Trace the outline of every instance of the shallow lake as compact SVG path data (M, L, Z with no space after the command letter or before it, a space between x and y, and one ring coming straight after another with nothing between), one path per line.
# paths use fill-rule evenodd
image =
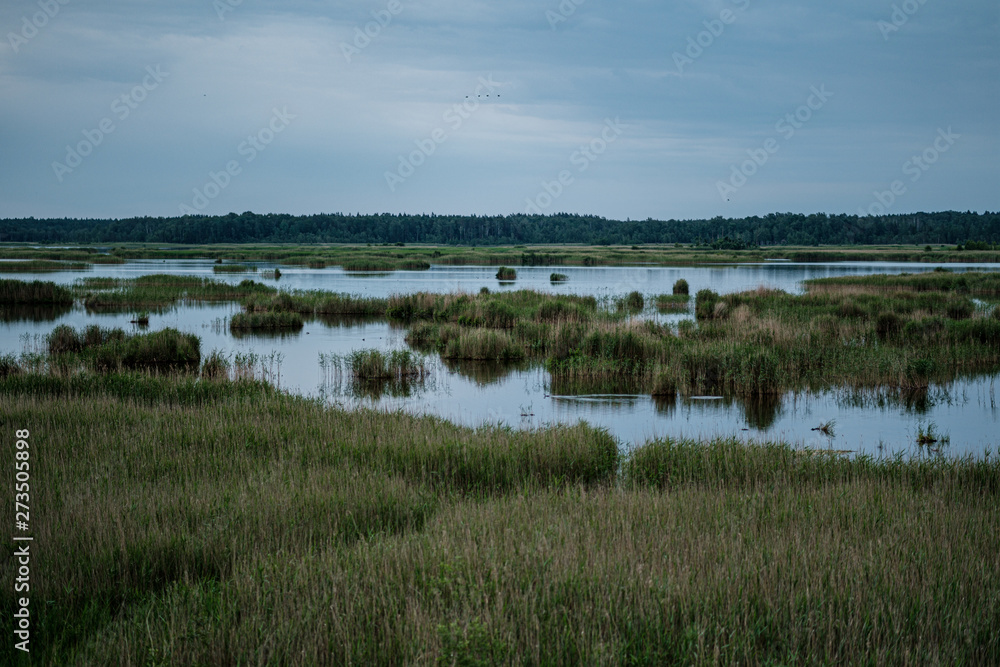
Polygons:
M511 366L446 362L434 356L428 357L429 377L419 385L356 387L321 357L370 348L405 349L405 329L385 322L350 319L309 319L302 331L290 335L233 337L225 319L240 310L238 304L188 304L150 317L149 331L171 327L201 336L203 356L216 349L228 355L258 354L284 389L348 406L360 405L433 414L471 426L499 422L518 428L583 420L608 429L627 449L656 436L735 436L754 440L779 439L798 445L873 454L927 455L915 445L918 430L931 428L951 441L937 449L947 455L983 454L1000 449L1000 419L995 396L996 376L960 379L918 395L894 396L879 392L856 393L845 390L791 392L769 400L748 402L729 397L682 397L664 402L643 394L578 394L553 384L544 368L529 365ZM99 265L90 270L37 274L3 274L24 280L42 279L68 284L83 276L135 277L152 273L199 275L234 283L251 278L286 289L317 289L369 296L405 293L527 289L610 298L637 290L649 297L668 292L679 277L688 280L692 295L702 288L731 293L763 286L800 294L804 279L833 276L929 271L936 265L890 263L766 264L675 267L518 267L517 282L500 284L495 277L496 267L434 267L427 271L400 271L389 274L346 273L338 268L313 269L282 266L279 281L249 274L214 274L211 260L144 260L121 265ZM0 353L18 353L40 347L44 336L59 324L131 327L129 314L90 314L78 305L71 308L4 309L0 314ZM1000 269L997 265L948 264L952 271ZM688 314L660 316L650 309L643 315L669 321L692 317ZM568 275L568 281L554 286L548 281L552 271ZM832 420L835 424L833 437L812 429ZM275 266L258 262L260 270Z

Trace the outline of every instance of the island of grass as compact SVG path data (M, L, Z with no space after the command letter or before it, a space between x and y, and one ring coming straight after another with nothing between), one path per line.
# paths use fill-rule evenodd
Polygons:
M516 280L517 274L515 269L505 266L501 266L498 270L496 274L496 278L501 281L512 281Z
M233 331L265 331L286 330L290 331L301 330L305 324L300 313L283 311L265 311L263 312L244 312L233 315L229 320L229 328Z
M73 294L69 289L53 282L41 281L35 281L27 282L18 280L0 279L0 304L23 305L39 305L43 304L60 305L71 305L73 301Z

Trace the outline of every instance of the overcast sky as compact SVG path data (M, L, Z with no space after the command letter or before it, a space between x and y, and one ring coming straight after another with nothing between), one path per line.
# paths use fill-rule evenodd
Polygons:
M0 217L117 217L237 212L498 214L566 211L625 219L731 217L780 211L841 213L1000 209L1000 4L995 0L844 0L827 4L777 0L550 0L352 0L3 0L0 18Z

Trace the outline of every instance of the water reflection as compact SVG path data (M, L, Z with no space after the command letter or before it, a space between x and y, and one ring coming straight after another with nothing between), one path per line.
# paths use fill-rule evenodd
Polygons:
M69 313L72 309L72 305L61 305L45 304L41 305L19 304L0 305L0 322L52 322Z
M509 377L515 371L527 369L531 364L525 362L507 363L460 359L442 359L443 366L454 374L473 381L476 385L481 387L498 383Z

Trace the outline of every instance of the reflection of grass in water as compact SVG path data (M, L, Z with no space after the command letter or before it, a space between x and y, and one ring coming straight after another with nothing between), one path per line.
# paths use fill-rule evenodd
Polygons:
M39 322L54 321L71 312L73 306L69 305L38 304L32 305L28 304L0 305L0 321L7 322Z

